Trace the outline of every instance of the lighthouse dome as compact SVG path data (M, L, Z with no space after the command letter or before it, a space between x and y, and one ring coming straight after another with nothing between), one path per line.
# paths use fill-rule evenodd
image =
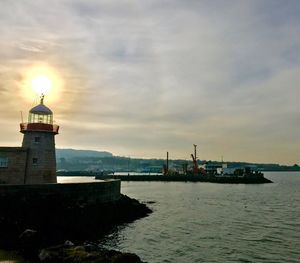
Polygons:
M40 104L32 108L29 112L34 114L45 115L51 115L53 114L51 110L43 104Z
M31 109L29 112L28 121L28 123L37 123L52 124L53 122L53 114L51 110L46 106L44 104L44 95L41 96L40 104L39 104Z

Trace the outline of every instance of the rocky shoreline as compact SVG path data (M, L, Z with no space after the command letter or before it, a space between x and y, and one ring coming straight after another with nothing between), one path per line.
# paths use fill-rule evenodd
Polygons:
M142 262L137 255L104 249L98 246L97 243L103 236L112 232L118 225L131 222L147 215L152 212L147 206L132 198L122 195L119 200L108 203L75 203L71 200L57 198L54 196L43 200L32 197L28 199L16 195L12 200L11 196L9 199L1 198L0 203L0 247L3 249L14 250L21 254L24 258L30 259L30 262L84 262Z

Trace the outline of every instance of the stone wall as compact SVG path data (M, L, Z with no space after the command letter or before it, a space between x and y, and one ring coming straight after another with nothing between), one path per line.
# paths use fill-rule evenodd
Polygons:
M0 167L0 183L13 184L24 184L26 167L28 149L25 147L0 147L0 158L1 162ZM7 165L5 164L7 161Z
M30 200L33 198L36 200L41 200L49 198L57 198L64 202L70 202L73 204L82 202L95 203L95 202L102 203L114 201L118 200L120 197L120 180L104 180L106 181L87 183L77 183L55 184L24 185L0 185L0 198L8 198L26 200Z

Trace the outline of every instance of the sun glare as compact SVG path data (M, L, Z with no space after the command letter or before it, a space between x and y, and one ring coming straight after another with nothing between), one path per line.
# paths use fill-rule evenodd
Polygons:
M32 87L35 93L39 95L47 95L49 92L52 86L52 82L48 77L41 75L40 75L36 77L32 80Z
M22 73L22 80L20 83L20 91L23 97L27 100L31 102L35 101L35 103L39 101L39 98L42 94L46 96L46 103L50 103L57 102L61 96L64 88L64 83L58 72L52 67L48 65L43 64L39 64L31 67L27 67Z

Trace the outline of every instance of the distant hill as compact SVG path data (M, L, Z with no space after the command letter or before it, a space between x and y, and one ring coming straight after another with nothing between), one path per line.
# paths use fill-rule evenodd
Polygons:
M126 171L130 170L133 171L147 170L148 168L161 167L165 164L166 160L162 159L152 159L134 158L115 156L112 153L104 151L83 150L67 149L56 149L57 169L60 170L76 171L97 170L103 170ZM286 165L274 164L250 163L244 162L226 162L229 168L234 167L241 167L251 165L255 165L259 170L266 171L300 171L300 166L296 164L290 166ZM186 164L192 166L192 160L169 160L170 167L182 168ZM202 165L209 161L220 165L223 163L216 161L199 160L197 164Z
M81 158L95 158L112 157L113 155L112 153L104 151L83 150L67 149L56 149L56 158L58 159L62 158L69 159L78 157Z

